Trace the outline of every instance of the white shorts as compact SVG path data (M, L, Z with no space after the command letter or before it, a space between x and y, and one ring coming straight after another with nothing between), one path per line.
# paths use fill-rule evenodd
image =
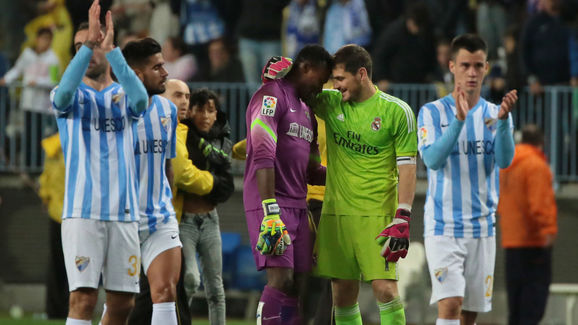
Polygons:
M122 222L75 218L69 218L62 221L62 244L66 269L70 291L85 287L92 288L98 288L101 275L103 279L103 285L106 290L133 293L139 293L140 259L140 253L138 233L138 222Z
M148 269L153 261L158 255L167 250L176 247L183 247L179 237L179 227L176 218L171 218L165 223L161 223L157 224L156 230L152 235L147 231L140 231L142 265L146 275L148 270Z
M495 237L473 238L457 238L442 236L425 237L425 248L432 286L432 293L430 305L442 299L452 297L463 297L462 310L476 312L487 312L491 310L493 288L496 247Z

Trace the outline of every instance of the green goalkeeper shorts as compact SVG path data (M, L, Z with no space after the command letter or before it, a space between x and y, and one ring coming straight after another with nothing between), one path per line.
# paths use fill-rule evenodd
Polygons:
M314 269L314 273L319 276L333 278L369 281L379 279L398 280L396 263L388 263L387 270L385 260L381 255L382 246L378 245L375 240L377 236L391 220L391 217L365 216L367 217L340 215L322 215L319 226L315 247L317 258L317 263Z

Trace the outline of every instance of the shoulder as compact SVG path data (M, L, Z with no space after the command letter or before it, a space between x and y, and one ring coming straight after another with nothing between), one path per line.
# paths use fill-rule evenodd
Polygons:
M420 108L419 113L420 116L426 113L433 114L438 114L439 116L439 112L446 106L451 106L451 103L444 97L433 101L429 102L425 104Z
M411 110L410 106L404 101L394 96L393 96L381 91L378 91L378 101L388 109L393 109L393 110L406 112Z
M342 95L341 92L335 89L323 89L321 93L319 93L316 97L316 102L320 104L327 103L340 103L342 99Z

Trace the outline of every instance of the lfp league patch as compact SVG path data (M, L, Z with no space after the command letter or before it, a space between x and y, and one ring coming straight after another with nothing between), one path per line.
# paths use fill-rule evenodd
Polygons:
M273 117L275 114L276 107L278 99L276 97L270 96L264 96L263 98L261 110L261 115L264 116L268 116Z

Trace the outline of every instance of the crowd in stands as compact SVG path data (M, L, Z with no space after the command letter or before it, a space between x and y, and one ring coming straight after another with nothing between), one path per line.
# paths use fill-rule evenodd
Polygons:
M427 0L423 1L363 0L283 0L275 1L253 0L232 1L222 0L102 0L102 14L109 8L115 18L118 42L121 46L132 39L150 36L162 44L170 76L184 81L259 82L260 69L269 57L282 54L291 57L307 43L320 43L331 53L344 44L355 43L369 49L378 68L372 79L384 90L392 83L412 83L451 82L447 77L447 45L454 36L466 32L477 32L487 41L492 68L487 83L497 91L529 85L533 93L541 93L544 85L578 84L578 0ZM85 19L90 2L57 0L34 1L28 0L11 5L2 23L0 38L0 61L15 61L24 48L33 46L38 29L51 28L53 35L52 48L60 62L61 72L71 58L72 30ZM20 43L16 45L14 39L20 37ZM438 63L433 59L437 51Z

